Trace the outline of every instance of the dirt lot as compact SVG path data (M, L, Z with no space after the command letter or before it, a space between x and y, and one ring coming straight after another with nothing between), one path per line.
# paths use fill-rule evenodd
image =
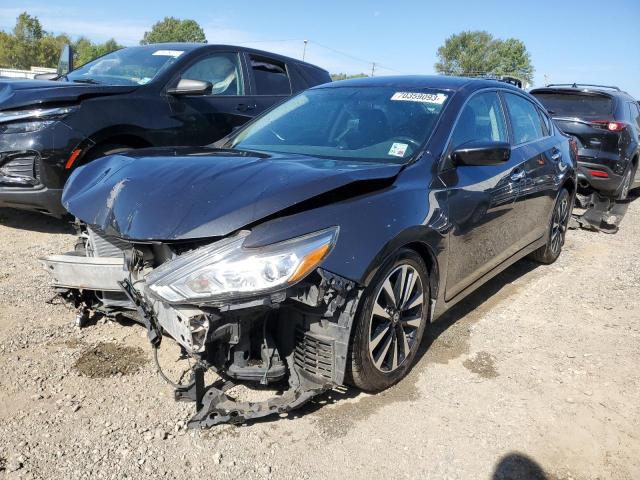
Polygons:
M633 202L617 235L571 230L564 253L556 264L544 268L523 260L438 321L411 375L390 391L372 397L351 389L330 393L295 415L240 427L226 426L203 432L186 431L184 424L192 412L192 405L174 403L171 390L155 372L143 330L138 326L106 322L80 330L73 326L74 314L62 305L47 303L52 294L36 259L43 254L64 252L74 244L66 224L44 217L0 209L0 477L13 478L249 478L342 478L503 479L640 479L640 200ZM163 350L162 361L174 369L172 352Z

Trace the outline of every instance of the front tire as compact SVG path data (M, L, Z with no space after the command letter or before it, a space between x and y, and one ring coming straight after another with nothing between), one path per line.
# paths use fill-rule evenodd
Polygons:
M371 392L381 391L395 384L407 374L413 364L429 319L429 302L430 296L428 270L424 261L414 250L402 249L395 256L388 260L376 274L364 293L362 306L358 315L350 347L350 365L351 383L360 389Z
M570 194L567 189L562 188L557 198L551 215L551 219L547 235L547 244L532 253L529 257L533 260L543 264L550 264L556 261L560 254L565 241L565 237L575 197Z

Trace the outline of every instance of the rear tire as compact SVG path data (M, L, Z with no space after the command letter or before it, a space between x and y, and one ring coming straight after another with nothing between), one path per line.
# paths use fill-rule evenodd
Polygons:
M376 274L364 293L361 306L356 321L350 347L350 383L363 390L371 392L381 391L395 384L407 374L413 364L429 319L429 302L430 296L428 270L424 261L414 250L402 249L385 263Z
M550 264L556 261L562 250L575 197L570 194L566 188L562 188L558 195L551 214L551 218L548 229L546 245L531 253L528 258L542 264Z

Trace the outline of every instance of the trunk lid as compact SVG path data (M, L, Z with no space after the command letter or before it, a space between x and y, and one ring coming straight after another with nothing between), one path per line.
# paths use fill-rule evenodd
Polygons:
M559 128L564 132L577 138L579 142L579 148L596 152L600 151L613 153L617 152L620 137L619 132L610 131L607 127L607 121L613 120L614 100L611 96L603 92L587 92L578 90L556 89L543 89L545 90L531 92L545 107L554 119Z

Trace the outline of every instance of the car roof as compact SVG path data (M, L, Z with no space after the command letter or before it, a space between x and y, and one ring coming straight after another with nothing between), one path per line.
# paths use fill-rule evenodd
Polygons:
M334 82L313 88L365 87L388 87L400 89L432 88L437 89L455 91L463 89L475 90L483 88L496 87L522 92L519 88L504 82L494 80L440 75L406 75L402 76L389 76L365 77L339 81Z
M159 43L129 47L125 48L136 48L157 49L180 50L190 52L198 50L230 50L246 52L290 63L294 63L303 65L320 70L327 71L320 67L297 59L266 51L254 49L246 47L222 44L187 43L175 42Z
M613 97L620 97L627 99L634 100L628 93L616 87L601 86L595 85L570 84L555 85L551 84L544 87L541 87L530 90L530 94L545 93L593 93Z

